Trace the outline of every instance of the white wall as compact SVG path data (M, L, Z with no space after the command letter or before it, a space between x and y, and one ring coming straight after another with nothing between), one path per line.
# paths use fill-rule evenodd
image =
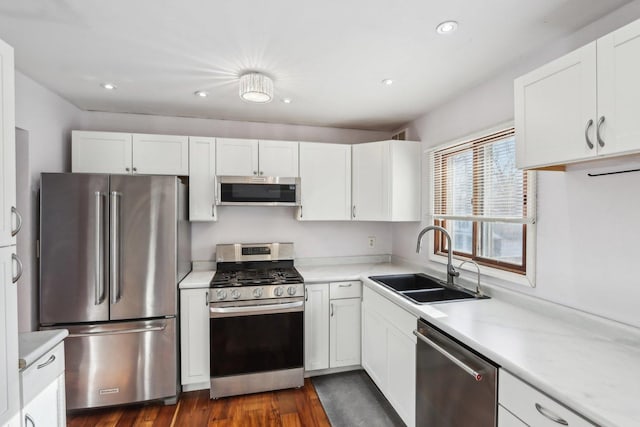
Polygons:
M16 127L26 132L19 132L17 175L18 208L23 215L23 227L18 237L18 254L23 261L24 271L18 287L19 315L19 331L29 331L37 328L37 261L35 255L35 242L37 234L37 195L39 187L39 176L41 172L60 172L69 170L70 152L70 130L80 125L82 116L80 110L60 97L16 70Z
M600 169L614 170L638 167L639 159L625 159L569 167L566 173L542 172L538 174L537 239L537 287L533 289L513 286L516 290L636 326L640 326L636 305L640 298L640 280L633 268L640 256L640 222L637 214L640 210L640 198L635 197L640 186L640 173L601 178L588 178L585 172ZM424 149L513 120L513 79L551 60L640 17L640 1L636 0L568 37L522 58L503 72L481 85L471 89L442 106L409 124L409 137L423 141ZM415 238L423 224L397 224L393 226L392 255L426 264L426 255L415 255ZM423 167L423 183L427 178L427 168ZM445 273L441 265L435 267Z

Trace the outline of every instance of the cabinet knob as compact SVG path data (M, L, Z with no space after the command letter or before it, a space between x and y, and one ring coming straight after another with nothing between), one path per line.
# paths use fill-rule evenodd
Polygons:
M253 171L253 175L257 175L257 171Z
M133 169L133 172L136 172L137 170L137 169L135 166Z
M130 170L130 168L126 167L125 170L127 172L131 171Z
M261 171L260 170L259 175L263 175L264 173L265 172Z

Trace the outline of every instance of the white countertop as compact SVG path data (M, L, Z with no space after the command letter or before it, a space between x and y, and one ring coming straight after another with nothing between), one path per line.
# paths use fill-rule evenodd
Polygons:
M473 348L512 373L596 423L605 426L623 426L640 425L640 330L596 317L565 307L528 297L515 295L506 291L494 290L492 299L418 305L368 279L369 276L415 272L411 267L384 263L380 264L366 264L303 266L296 267L308 283L353 280L362 280L365 285L417 316L421 317ZM192 272L180 285L181 288L207 286L213 272Z
M188 274L179 284L179 289L194 289L198 288L209 287L210 282L213 277L215 273L215 270L205 270L201 271L193 271Z
M53 348L65 338L68 334L68 330L64 329L51 330L19 333L19 365L20 369L24 369L29 366L39 358Z

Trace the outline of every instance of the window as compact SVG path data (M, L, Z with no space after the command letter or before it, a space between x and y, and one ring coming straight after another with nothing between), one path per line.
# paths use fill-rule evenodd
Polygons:
M431 153L433 176L433 222L447 229L451 235L453 248L449 248L443 234L437 233L434 243L434 254L446 254L450 249L457 256L474 260L479 264L526 275L527 267L527 227L534 223L533 208L528 205L528 191L532 191L533 177L532 173L516 169L514 128L509 128L479 138L437 149Z

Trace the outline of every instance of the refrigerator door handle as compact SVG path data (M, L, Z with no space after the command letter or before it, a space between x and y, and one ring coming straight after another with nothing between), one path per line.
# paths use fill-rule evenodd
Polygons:
M111 203L110 207L111 211L111 225L110 229L111 233L110 244L111 253L110 254L110 265L111 269L110 274L110 285L111 303L115 304L120 300L119 271L119 232L119 205L118 205L120 193L113 191L111 193Z
M166 324L160 326L150 326L139 328L135 328L114 330L100 331L94 332L72 333L67 336L70 338L100 336L112 335L127 334L163 331L166 329Z
M99 305L103 303L105 298L104 277L104 266L103 262L104 258L103 247L103 227L104 223L102 201L103 196L101 192L97 191L94 193L95 197L95 207L96 211L95 216L95 263L95 305Z

